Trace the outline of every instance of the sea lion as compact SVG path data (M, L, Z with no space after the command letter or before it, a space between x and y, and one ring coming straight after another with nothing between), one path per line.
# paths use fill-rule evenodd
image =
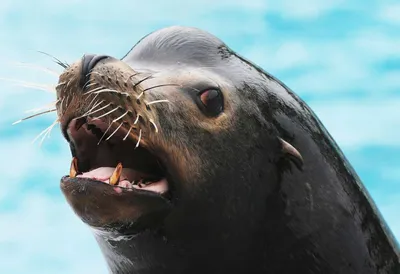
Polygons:
M79 217L91 227L112 273L364 273L400 273L400 262L398 245L356 173L317 117L303 101L281 82L239 55L213 35L195 28L169 27L154 32L143 38L121 60L103 55L87 55L66 68L60 77L57 87L57 113L63 134L70 145L73 158L69 175L61 178L61 188L68 202Z

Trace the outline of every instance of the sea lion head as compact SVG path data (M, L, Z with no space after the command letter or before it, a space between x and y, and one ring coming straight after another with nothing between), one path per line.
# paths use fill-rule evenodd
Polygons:
M171 27L151 33L136 44L124 58L118 59L109 56L88 54L66 68L60 77L57 87L57 112L62 131L71 148L73 158L70 175L62 178L61 187L68 202L79 217L93 229L112 270L119 272L151 268L167 269L171 264L175 270L181 270L190 265L202 266L233 259L232 268L253 260L246 251L260 247L268 221L265 216L272 214L271 206L278 212L280 204L273 198L280 186L282 172L294 169L300 172L303 162L301 155L289 142L294 136L283 136L277 120L282 114L282 109L298 111L298 102L281 84L235 53L220 40L208 33L194 28ZM206 256L210 248L224 252L223 258ZM125 246L119 238L124 237Z

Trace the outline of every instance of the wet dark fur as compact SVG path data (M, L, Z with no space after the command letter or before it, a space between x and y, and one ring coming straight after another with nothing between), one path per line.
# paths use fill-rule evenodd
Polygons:
M167 81L163 74L181 73L183 86L154 91L150 97L171 99L172 104L152 105L152 110L158 118L159 136L166 146L189 151L179 159L190 163L189 155L197 158L183 170L187 177L181 177L178 168L170 171L176 185L174 207L157 228L147 230L133 237L116 240L106 231L94 233L111 269L114 273L344 273L400 273L399 250L397 244L355 172L331 137L307 105L279 81L236 54L218 39L207 33L193 28L173 27L154 32L142 39L122 60L136 71L147 71L160 74L155 79L161 84ZM224 96L230 105L222 126L216 118L202 118L201 110L196 110L191 93L199 87L222 82ZM304 160L303 171L282 155L279 137L287 141L300 152ZM183 79L192 71L200 74L205 70L208 74L197 81ZM207 123L208 127L196 124L197 119ZM178 93L180 100L172 100Z

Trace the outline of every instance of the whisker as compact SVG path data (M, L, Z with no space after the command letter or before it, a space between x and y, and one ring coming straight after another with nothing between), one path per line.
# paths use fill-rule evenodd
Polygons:
M112 113L113 112L119 109L119 107L117 107L113 109L108 112L101 115L97 117L92 119L93 120L97 120Z
M39 138L43 135L42 139L40 143L40 147L41 146L43 142L46 137L51 131L52 129L59 121L57 118L50 126L45 129L39 134L35 138L32 142L32 144Z
M116 122L121 119L129 113L129 111L127 111L119 117L114 120L114 122Z
M103 75L98 72L91 70L84 76L87 77L88 77L92 74L97 73L99 75Z
M104 133L100 140L99 141L98 146L102 140L105 136L109 129L111 128L112 124L113 124L121 119L127 114L128 114L129 111L126 111L126 112L117 118L112 121L107 129ZM105 140L109 140L118 130L122 125L124 123L122 122L118 128Z
M55 89L56 89L61 86L66 84L68 82L62 82L58 83L55 87Z
M82 94L85 95L90 94L96 91L104 89L104 87L97 87L97 88L90 90Z
M152 104L165 102L169 103L170 101L166 99L162 99L164 100L157 100L145 103L148 105L152 105Z
M60 103L60 113L63 113L63 102L64 104L65 97L63 97Z
M46 109L47 111L50 106L54 106L60 101L58 100L55 101L47 104L42 107L37 108L25 111L25 113L36 112L41 111L45 109Z
M70 98L71 96L71 94L68 94L65 98L64 96L65 100L63 100L63 103L65 102L65 108L63 104L59 108L63 110L62 114L63 112L64 114L64 108L66 112L70 106L71 102Z
M107 133L108 131L111 127L113 123L112 121L106 130L103 134L99 141L97 145L99 145Z
M92 115L92 114L100 111L106 108L112 104L110 103L98 109L93 111L90 113L84 115L78 118L83 118L81 117ZM104 101L103 99L102 103Z
M134 122L134 124L137 124L138 120L139 120L140 114L137 114L137 116Z
M127 78L126 83L128 83L128 81L132 80L133 77L140 75L145 74L144 72L137 72L131 75ZM149 74L149 78L150 77L155 74L153 73L146 73ZM133 87L134 89L136 85L133 83Z
M88 88L97 84L96 82L92 82L94 83L87 84L86 87Z
M7 78L0 77L0 80L16 83L18 85L23 87L32 88L45 91L52 92L54 93L55 92L55 88L52 86L36 84L37 83L32 83L15 79Z
M48 110L28 116L17 121L11 124L13 125L17 124L21 122L35 117L48 113L56 111L56 108L55 108Z
M140 74L140 72L137 72L131 75L126 79L128 80L126 81L131 80L131 78ZM126 83L127 83L128 82L126 82Z
M81 117L87 116L91 111L104 102L104 100L99 101L101 102L97 101L96 101L94 105L83 115Z
M138 140L136 145L135 148L135 149L139 146L141 139L142 133L142 129L140 129L139 134Z
M87 77L92 74L96 74L100 76L105 76L105 75L100 73L97 71L90 71L87 75L86 73L86 77Z
M72 79L71 79L66 83L66 87L67 89L72 82Z
M50 69L33 64L29 63L21 62L15 62L17 63L12 63L13 65L21 67L34 69L42 71L55 76L59 77L60 73L57 72Z
M144 94L143 90L136 98L136 99L140 99L140 97Z
M57 58L45 52L41 51L36 51L38 52L52 58L55 63L56 63L65 69L67 69L69 66L69 64L65 62L63 62Z
M69 93L65 98L67 98L63 101L65 102L65 107L62 108L64 109L65 108L66 111L70 105L71 101L69 100L71 96Z
M130 130L129 128L128 132L123 139L123 141L125 141L129 135L131 131L133 128L134 127L130 127Z
M124 122L121 122L121 123L112 133L106 140L108 140L120 129Z
M97 104L98 100L96 101L95 101L98 96L97 94L96 97L95 95L89 104L88 103L88 108L90 108L91 107L93 102L95 103L93 104Z
M181 86L183 85L175 84L159 84L161 85L157 85L144 89L143 92L156 88L160 87L173 86Z
M155 123L151 118L150 120L149 120L151 124L152 124L154 128L156 133L158 133L158 129Z
M49 138L50 138L50 136L51 132L54 127L58 122L58 118L49 128L45 134L43 136L39 145L39 146L43 146L42 145L46 137Z
M117 91L119 90L109 89L102 89L104 90L100 90L93 93L98 94L107 92L112 93L116 93L124 95L129 96L129 93L123 92Z
M133 88L136 88L136 86L153 77L154 74L152 74L146 77L141 80L137 81L139 82L134 83Z
M52 87L42 86L36 85L24 84L20 83L22 84L17 84L22 87L35 89L55 93L55 89L50 88Z

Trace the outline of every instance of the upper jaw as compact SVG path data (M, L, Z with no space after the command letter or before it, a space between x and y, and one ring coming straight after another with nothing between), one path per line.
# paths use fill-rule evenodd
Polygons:
M76 213L89 225L99 227L113 226L123 223L135 223L146 216L168 211L171 207L171 180L166 169L160 172L168 182L168 191L162 192L147 188L125 188L117 184L109 185L116 180L109 179L108 184L97 178L87 178L77 177L81 173L86 173L100 167L116 167L121 163L124 168L134 168L147 175L158 175L157 179L161 179L159 169L155 168L155 164L149 155L157 151L157 159L161 161L160 152L165 157L167 148L157 146L162 138L158 131L157 112L151 110L152 106L146 104L154 99L151 94L142 94L143 74L138 74L122 62L114 60L109 60L95 66L90 77L91 84L83 88L81 84L82 61L78 61L70 66L61 76L57 88L57 111L64 136L70 144L72 155L77 159L72 162L70 176L61 178L61 189ZM90 133L89 124L100 130L100 136ZM179 166L180 162L175 162L173 166ZM104 88L109 91L104 92L100 88ZM117 172L116 178L122 174Z

